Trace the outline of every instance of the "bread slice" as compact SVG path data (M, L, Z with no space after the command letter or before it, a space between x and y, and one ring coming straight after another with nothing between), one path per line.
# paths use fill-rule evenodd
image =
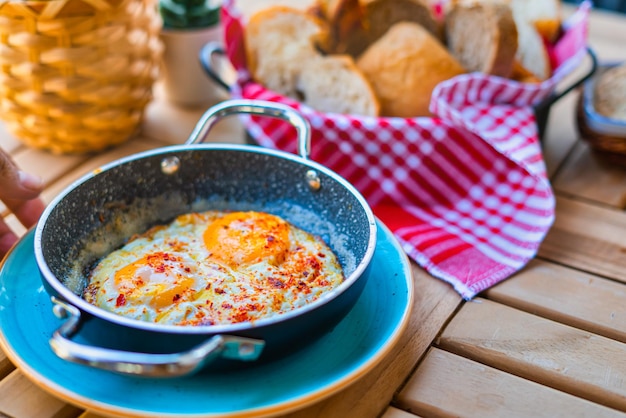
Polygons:
M412 22L401 22L395 24L379 39L367 48L357 61L357 65L371 84L381 104L381 115L403 117L430 116L429 106L433 88L442 81L466 72L462 66L433 34L422 26Z
M296 9L280 6L274 6L263 10L252 15L244 30L244 38L247 62L247 67L254 79L272 91L292 97L297 97L297 81L304 65L309 60L320 55L315 45L319 42L324 42L328 35L328 28L322 20L306 12Z
M317 0L317 7L313 9L314 13L329 23L330 36L329 43L323 46L326 53L333 54L342 54L349 50L348 42L361 36L365 33L363 10L359 0Z
M538 78L521 64L518 59L515 59L511 75L508 77L513 80L524 83L537 83L542 81Z
M484 3L482 4L457 4L447 13L445 21L445 32L448 48L461 64L469 71L477 71L503 77L509 77L512 72L518 45L518 33L511 8L505 4L493 3Z
M307 62L303 68L297 85L302 101L313 108L324 112L370 116L378 116L380 108L378 100L369 83L356 66L352 57L345 55L332 55L328 56L320 56Z
M519 66L518 70L530 73L539 81L543 81L551 76L552 70L549 56L545 42L555 39L560 29L560 0L451 0L450 8L460 5L468 6L472 5L499 4L506 5L511 8L518 33L518 43L516 58Z
M596 112L610 118L626 121L626 64L622 64L606 70L598 75L594 89L594 105Z
M552 71L550 59L544 39L533 24L529 22L516 19L516 25L518 33L518 48L516 54L516 58L523 67L541 81L550 78Z
M423 26L435 36L441 39L441 24L436 20L430 5L425 0L319 0L322 5L321 9L325 11L325 17L330 23L332 27L331 31L336 37L329 53L348 54L356 58L371 44L385 34L390 27L396 23L403 21L414 22Z
M555 42L560 33L562 21L561 0L510 0L510 5L516 20L519 21L530 22L536 29L543 38L550 42Z
M540 35L550 42L555 42L560 33L562 21L562 15L561 0L450 0L446 6L447 9L459 4L469 5L476 4L490 4L497 3L507 5L511 7L515 19L520 21L529 22L536 28Z
M316 8L319 0L235 0L234 4L234 8L240 13L243 18L244 22L247 22L252 16L260 11L277 6L282 6L303 11L308 12Z

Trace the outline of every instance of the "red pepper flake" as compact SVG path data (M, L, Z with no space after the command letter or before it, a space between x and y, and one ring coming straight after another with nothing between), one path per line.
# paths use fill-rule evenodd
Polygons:
M126 303L125 295L121 293L120 293L117 298L116 301L116 307L119 307L125 305Z
M216 288L215 291L215 293L220 294L224 294L225 292L225 290L221 288Z
M303 281L299 281L297 285L297 289L301 292L302 292L306 294L312 293L308 285Z
M285 287L285 283L284 283L279 279L271 277L267 279L269 283L272 287L281 289Z
M175 294L173 297L173 302L178 302L176 301L180 300L181 296L180 294Z

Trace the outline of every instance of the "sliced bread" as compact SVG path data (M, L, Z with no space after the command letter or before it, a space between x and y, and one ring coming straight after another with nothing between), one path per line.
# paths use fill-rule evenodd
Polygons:
M560 34L562 14L560 0L510 0L511 7L516 20L521 21L530 22L537 30L540 35L549 42L554 42Z
M240 13L246 22L255 14L262 10L277 6L283 6L308 12L317 7L318 0L235 0L234 5L235 9Z
M499 4L506 5L511 8L517 31L518 46L516 52L517 70L530 73L539 81L543 81L551 76L552 70L546 43L556 38L560 29L560 0L450 0L450 8L460 5L468 6L472 5Z
M325 53L340 54L346 53L350 48L349 43L363 35L365 31L363 15L363 10L359 0L317 0L317 6L311 11L329 23L330 37L328 44L322 46Z
M302 101L313 108L324 112L370 116L378 116L380 108L378 100L368 81L357 68L352 57L345 55L332 55L328 56L320 56L307 62L303 67L297 85Z
M540 34L537 29L532 23L525 21L516 19L516 25L518 33L518 45L516 58L523 67L541 81L548 79L552 73L550 58L548 52L544 39Z
M379 39L367 48L357 61L357 65L371 84L381 104L381 115L403 117L430 116L429 106L433 88L440 82L465 72L464 68L432 33L419 24L408 22L401 22L395 24Z
M330 53L348 54L356 58L371 44L385 34L390 27L396 23L403 21L407 21L420 24L437 37L441 38L441 26L435 17L431 7L425 0L319 0L326 12L326 16L334 30L330 31L336 35L333 48Z
M253 78L271 90L281 94L293 97L297 97L297 81L303 67L307 61L319 55L316 47L317 43L323 43L328 36L328 29L324 21L310 14L297 9L280 6L274 6L260 11L252 15L244 31L244 39L246 51L247 66Z
M512 11L507 5L496 3L470 4L457 4L448 11L445 21L445 32L448 48L461 64L469 71L477 71L503 77L509 77L513 69L518 43L518 35Z

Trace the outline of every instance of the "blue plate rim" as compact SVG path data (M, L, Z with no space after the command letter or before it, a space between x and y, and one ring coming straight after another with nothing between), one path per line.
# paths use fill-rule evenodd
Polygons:
M235 411L228 413L158 413L162 418L173 417L196 418L225 417L232 418L255 417L270 417L295 411L321 401L337 392L346 388L361 378L380 363L395 346L408 325L415 297L415 292L409 260L398 241L388 228L379 219L375 219L381 233L378 237L378 241L383 238L390 243L402 262L402 266L398 270L399 278L403 278L406 286L406 303L400 319L395 325L393 331L382 346L356 369L331 383L303 395L284 402L261 407ZM0 347L10 361L33 383L45 391L66 402L95 413L137 418L144 418L153 417L155 412L118 406L88 398L65 387L44 376L35 368L28 364L14 348L5 334L4 330L0 327ZM0 263L0 273L17 248L34 235L34 229L30 229L13 247Z

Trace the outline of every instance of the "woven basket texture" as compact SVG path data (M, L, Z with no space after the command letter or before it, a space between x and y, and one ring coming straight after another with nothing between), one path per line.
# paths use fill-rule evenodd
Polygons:
M0 1L0 118L4 120L9 131L28 146L57 153L84 153L100 151L123 142L135 135L140 127L145 107L152 99L152 87L158 76L162 51L159 35L162 24L156 5L152 0L20 0Z

